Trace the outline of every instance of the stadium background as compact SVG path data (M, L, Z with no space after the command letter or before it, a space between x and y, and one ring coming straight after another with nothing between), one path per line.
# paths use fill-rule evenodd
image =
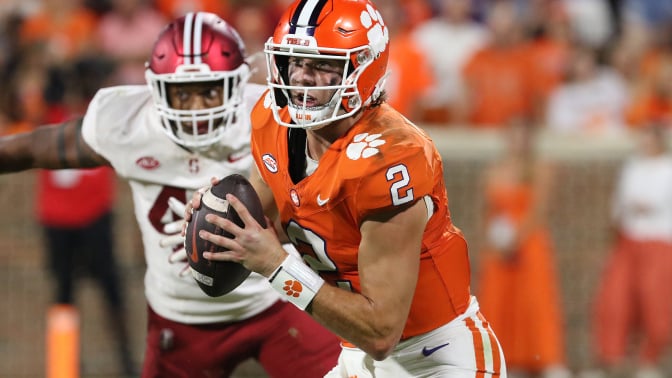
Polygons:
M551 227L557 247L557 261L561 280L563 307L566 323L566 345L569 367L576 372L590 364L589 337L590 326L588 314L590 303L609 242L609 202L618 169L633 147L631 136L626 134L597 138L561 136L546 133L540 135L537 145L540 154L556 162L560 171L553 193L551 216ZM51 293L44 256L40 243L41 235L33 217L35 171L0 176L0 206L3 210L0 225L0 299L3 309L0 313L0 377L38 377L44 375L44 348L46 313ZM447 188L454 222L463 229L470 244L473 267L477 268L479 241L475 234L481 220L482 191L479 185L479 175L487 162L497 157L501 147L501 140L495 132L428 128L443 156ZM117 246L128 307L135 360L141 364L145 333L146 307L143 291L144 260L128 187L125 182L120 182L116 220ZM116 376L115 355L104 321L102 300L91 280L83 279L77 290L78 303L81 313L82 377ZM240 368L236 377L253 377L262 374L254 362ZM672 360L668 354L665 365L667 375L672 377Z

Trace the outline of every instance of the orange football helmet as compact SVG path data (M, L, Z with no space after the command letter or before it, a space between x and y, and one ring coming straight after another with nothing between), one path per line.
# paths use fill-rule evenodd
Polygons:
M388 30L379 12L370 0L296 0L287 10L280 19L273 36L266 42L264 51L266 57L268 73L267 79L270 89L271 105L275 119L283 126L305 128L321 127L337 120L351 116L364 106L368 105L381 95L387 73L387 64L389 52L389 37ZM329 59L342 62L344 68L342 80L338 83L330 83L326 86L313 87L290 85L288 75L289 58ZM307 106L304 99L303 105L291 102L291 92L302 92L306 97L309 90L329 90L335 92L328 103L320 106ZM280 119L279 110L287 105L293 122L285 122Z
M243 89L250 75L250 68L246 61L244 44L237 32L231 25L213 13L199 12L187 14L170 23L159 36L154 46L150 59L146 65L146 80L152 92L154 106L158 110L164 130L173 141L186 147L192 148L207 147L223 138L226 127L234 121L242 103ZM223 89L223 103L215 107L197 110L186 110L176 109L171 106L167 92L167 85L193 83L197 82L221 82Z

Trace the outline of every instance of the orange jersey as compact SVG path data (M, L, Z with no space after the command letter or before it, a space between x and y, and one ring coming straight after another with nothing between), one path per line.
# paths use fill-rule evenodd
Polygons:
M362 117L347 133L333 143L320 160L317 170L309 176L295 183L290 176L289 144L289 128L277 125L263 97L252 112L252 152L262 177L272 191L279 211L283 227L307 263L330 284L360 293L360 278L358 268L359 245L361 240L360 225L374 213L415 202L428 195L434 204L434 213L426 225L419 257L421 261L418 281L402 339L427 332L449 322L467 309L470 297L470 268L466 243L460 231L451 223L440 155L428 135L386 104L371 110L366 110ZM298 153L305 153L305 141L295 148ZM286 122L291 119L284 108L280 114Z
M465 65L462 73L472 97L472 108L469 120L474 128L503 128L514 118L530 116L532 108L531 101L534 87L531 72L535 72L531 63L531 51L524 46L505 50L487 46L475 53Z

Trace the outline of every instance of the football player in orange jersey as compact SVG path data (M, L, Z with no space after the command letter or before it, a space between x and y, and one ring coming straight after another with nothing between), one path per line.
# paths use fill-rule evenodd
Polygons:
M203 254L211 260L235 261L264 276L278 292L342 338L342 351L337 365L326 377L412 377L431 376L454 377L506 377L506 370L501 347L470 292L470 267L466 241L451 221L440 155L428 135L384 102L383 88L389 51L387 27L376 8L369 0L297 0L287 9L265 47L269 89L252 112L252 150L257 168L250 177L270 219L277 219L281 233L258 224L239 200L227 194L227 201L246 223L243 228L212 214L205 218L234 235L231 239L202 231L200 236L225 248L227 252ZM302 259L285 252L277 234L293 243L301 253ZM184 216L200 204L200 195L195 195Z

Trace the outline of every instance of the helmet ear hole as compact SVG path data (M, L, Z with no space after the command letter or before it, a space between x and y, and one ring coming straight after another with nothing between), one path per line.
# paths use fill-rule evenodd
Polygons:
M350 97L348 101L348 107L352 109L355 108L357 108L361 106L361 98L358 96L353 96L355 97Z
M373 60L373 57L370 50L364 50L356 54L356 59L357 65L360 65L365 64Z

